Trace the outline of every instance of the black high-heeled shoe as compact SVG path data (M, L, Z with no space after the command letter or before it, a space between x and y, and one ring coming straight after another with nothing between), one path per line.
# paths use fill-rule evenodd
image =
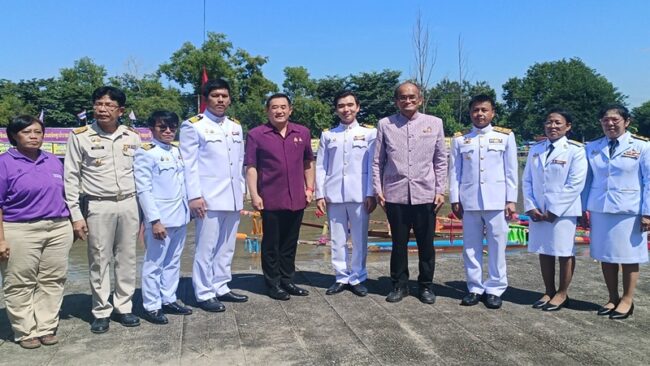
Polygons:
M626 313L621 313L614 310L609 314L609 318L615 320L622 320L627 318L631 315L633 314L634 306L633 302L628 312Z

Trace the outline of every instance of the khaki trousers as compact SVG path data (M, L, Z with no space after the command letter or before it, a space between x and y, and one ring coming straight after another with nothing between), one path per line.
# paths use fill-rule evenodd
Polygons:
M0 262L0 268L3 278L3 288L7 313L17 342L29 338L54 334L58 325L59 315L67 272L68 254L73 241L72 225L67 217L62 219L41 220L22 223L3 222L5 238L11 249L9 260Z
M137 203L135 196L121 201L101 201L93 200L88 202L88 211L86 221L89 230L88 243L89 280L92 293L92 313L97 318L109 317L114 309L118 314L132 313L132 297L134 293L136 284L136 244L139 227L139 217ZM111 294L110 265L114 258L115 289L113 296L113 305L108 301Z

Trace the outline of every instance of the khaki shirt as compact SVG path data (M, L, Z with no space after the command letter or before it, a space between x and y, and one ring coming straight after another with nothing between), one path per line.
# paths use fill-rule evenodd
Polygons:
M103 131L97 124L94 124L76 129L69 135L64 164L64 178L66 202L71 212L72 220L77 221L83 219L79 204L79 196L86 195L105 197L130 194L135 193L135 184L133 168L133 162L135 151L142 145L138 133L120 124L114 133L110 134Z

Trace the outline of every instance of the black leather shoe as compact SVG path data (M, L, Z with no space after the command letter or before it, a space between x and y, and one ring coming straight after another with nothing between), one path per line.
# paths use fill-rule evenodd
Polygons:
M162 311L163 310L157 309L159 310L149 311L145 311L144 316L145 319L150 322L154 324L168 324L168 320L167 318Z
M609 319L618 320L622 320L627 318L631 315L633 315L634 305L633 303L627 313L621 313L614 310L609 314Z
M549 302L545 305L542 308L543 311L558 311L562 308L564 307L568 307L569 303L569 298L567 297L564 302L560 303L562 304L556 305L552 304Z
M334 284L329 287L326 291L326 295L331 295L339 293L343 291L344 291L347 286L347 284L336 282Z
M268 292L269 297L273 298L273 299L285 301L290 299L290 295L284 290L278 286L270 286Z
M191 309L187 307L183 306L176 302L172 302L174 303L164 304L162 306L162 311L165 313L169 314L186 315L190 315L193 313Z
M386 296L386 301L389 302L393 303L401 301L404 297L408 296L409 292L408 287L396 287Z
M461 305L466 306L473 306L479 303L481 299L482 296L483 295L471 292L464 296L461 302Z
M218 300L226 302L237 302L242 303L248 301L248 296L235 293L231 291L227 293L216 298L218 299Z
M106 317L104 318L95 318L92 323L91 326L91 332L97 334L106 333L109 329L110 318Z
M225 306L215 297L216 298L212 298L205 301L200 301L197 303L198 307L205 311L210 312L221 312L225 311Z
M538 309L542 309L548 302L548 301L541 300L537 300L537 301L533 303L532 308Z
M309 291L305 289L299 287L292 283L287 283L289 284L285 284L281 285L282 288L291 295L298 296L307 296L309 295Z
M125 314L114 313L114 317L116 321L117 321L122 325L126 327L135 327L140 325L140 321L139 318L131 313L123 313Z
M421 287L419 291L419 298L422 303L429 304L434 304L436 299L436 297L432 289L431 289L427 287Z
M350 286L350 290L356 295L362 297L366 296L368 294L368 290L363 284L359 283L358 284Z
M502 305L502 301L500 297L492 294L487 294L486 298L485 299L485 306L490 309L499 309Z

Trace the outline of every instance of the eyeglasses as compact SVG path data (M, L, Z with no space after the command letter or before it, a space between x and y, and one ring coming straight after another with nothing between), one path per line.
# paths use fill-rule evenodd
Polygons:
M402 102L411 101L417 101L419 97L420 96L414 95L399 95L397 98L398 100Z
M177 126L161 125L156 125L155 127L161 131L165 132L168 128L171 132L175 132L176 131L178 127Z
M97 102L93 104L93 105L95 109L99 109L103 107L104 108L109 111L113 111L119 108L120 108L120 106L115 104L109 103L105 103Z
M621 118L611 117L605 117L600 119L601 123L605 123L604 124L612 122L611 123L615 125L616 125L624 121L626 121L625 120Z

